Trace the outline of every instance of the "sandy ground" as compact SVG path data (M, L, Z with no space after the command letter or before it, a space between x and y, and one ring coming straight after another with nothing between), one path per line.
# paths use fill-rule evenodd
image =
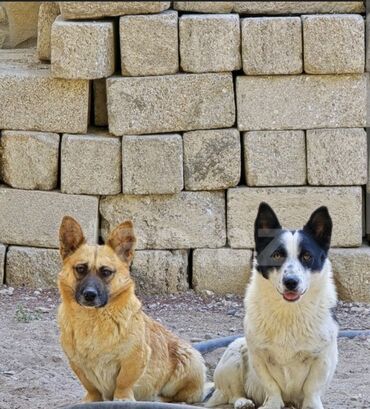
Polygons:
M68 367L58 341L58 331L55 319L58 298L55 292L16 289L12 295L4 294L0 286L0 409L38 409L55 408L79 402L83 394L82 388ZM192 341L198 341L215 337L242 333L242 321L243 315L242 300L234 296L220 298L213 296L201 297L190 292L184 295L164 297L145 297L143 301L147 313L162 322L178 334ZM325 409L370 409L370 339L358 339L353 340L345 339L339 340L340 361L335 378L325 398ZM340 304L337 315L342 328L370 329L370 305L350 304ZM205 356L211 376L217 362L223 351L219 350Z

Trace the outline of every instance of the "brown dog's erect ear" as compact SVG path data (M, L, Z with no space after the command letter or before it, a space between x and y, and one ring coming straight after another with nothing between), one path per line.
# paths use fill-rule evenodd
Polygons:
M85 243L85 238L82 231L81 227L76 220L69 216L65 216L62 221L59 232L60 248L60 252L62 259L66 258L76 251L81 245Z
M136 242L136 238L132 221L127 220L122 223L113 230L110 234L107 241L107 245L109 245L123 261L128 262L129 266L133 259Z

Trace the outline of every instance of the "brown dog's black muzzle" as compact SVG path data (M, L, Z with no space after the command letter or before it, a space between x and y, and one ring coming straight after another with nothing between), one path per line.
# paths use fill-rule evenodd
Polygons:
M103 307L107 304L108 300L108 291L106 286L101 279L94 275L90 274L77 284L75 296L77 303L81 305L81 306L98 308Z

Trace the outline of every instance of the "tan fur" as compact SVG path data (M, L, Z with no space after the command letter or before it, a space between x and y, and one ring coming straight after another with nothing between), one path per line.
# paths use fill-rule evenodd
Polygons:
M202 401L205 378L205 366L202 356L187 343L147 316L142 310L142 306L135 294L134 285L129 273L129 265L133 255L135 239L131 222L126 222L114 230L104 246L92 246L85 244L85 240L79 236L79 230L69 217L64 219L60 231L63 268L59 275L58 282L62 302L59 309L58 320L61 332L61 343L72 368L87 391L85 401L118 400L153 400L182 401L190 403ZM108 266L116 271L106 282L109 292L109 301L105 307L97 308L81 306L75 299L75 292L78 279L73 267L82 262L88 264L91 271L98 271L100 266ZM72 252L68 250L69 245L75 246L77 242L79 246Z

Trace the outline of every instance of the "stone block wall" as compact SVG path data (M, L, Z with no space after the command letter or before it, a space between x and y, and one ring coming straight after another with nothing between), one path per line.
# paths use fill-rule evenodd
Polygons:
M370 301L370 248L363 245L365 217L367 170L365 39L365 9L362 1L280 2L70 2L35 4L39 12L37 50L0 50L0 282L38 287L54 287L60 264L58 253L58 226L66 213L80 221L90 242L104 240L110 229L128 217L134 221L138 238L137 252L132 267L132 274L140 291L144 293L172 293L190 289L242 294L249 278L253 253L253 224L260 201L269 201L286 227L300 228L314 209L322 205L328 206L334 222L332 259L340 296L346 300Z

